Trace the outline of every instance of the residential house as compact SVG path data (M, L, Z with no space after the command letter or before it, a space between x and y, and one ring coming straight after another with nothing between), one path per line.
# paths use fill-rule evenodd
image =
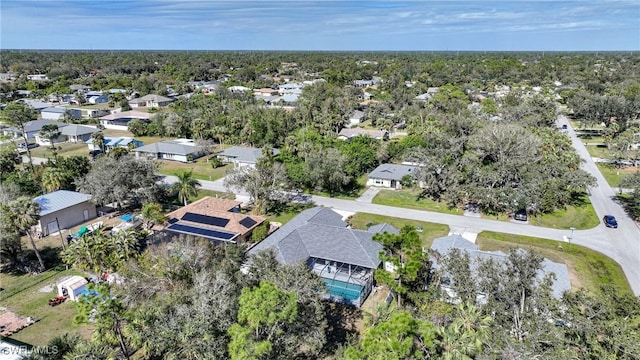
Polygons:
M67 229L94 218L97 216L96 207L91 201L91 195L67 190L60 190L36 197L32 200L40 205L39 221L35 228L44 236L57 232L63 229Z
M251 89L247 87L241 86L230 86L228 89L231 93L238 94L246 93L247 92L251 91Z
M24 131L28 139L31 139L36 137L44 125L48 125L55 124L60 128L69 125L65 123L48 120L33 120L28 122L24 126ZM24 136L21 129L13 127L3 129L4 136L5 134L14 138L20 138Z
M251 240L252 231L266 221L267 217L240 213L241 202L227 199L216 198L207 196L172 212L166 215L167 224L162 231L160 238L174 238L180 235L187 235L204 238L215 244L236 243L244 243Z
M69 87L72 91L80 93L85 93L91 91L91 87L89 86L84 85L80 84L73 84L69 86Z
M94 96L87 98L87 101L91 104L99 104L108 103L109 101L109 100L108 96L104 95L100 95L98 96Z
M389 135L388 131L384 130L373 130L358 128L342 128L338 135L338 139L345 140L349 140L355 137L360 136L365 136L370 137L377 140L389 140Z
M474 274L479 266L479 261L484 261L491 260L498 264L504 263L508 257L503 251L481 251L477 245L457 234L453 234L448 236L434 239L431 249L438 252L440 255L445 256L454 249L457 249L468 254L470 259L470 265ZM567 265L553 262L545 258L542 263L542 269L537 275L537 280L541 283L543 278L547 275L552 273L556 275L552 285L552 293L554 297L560 298L564 292L571 290L571 285ZM447 285L442 289L450 298L449 300L454 303L458 301L457 296ZM430 257L433 261L433 269L438 269L442 266L438 261L439 257ZM487 299L481 293L477 300L480 303Z
M139 140L135 139L131 137L104 137L104 151L108 152L112 149L117 147L131 149L135 149L143 146L143 142ZM84 142L87 144L90 151L101 150L98 145L94 144L94 139L90 137Z
M42 119L51 120L63 120L65 117L65 115L68 115L70 119L81 119L82 115L81 111L78 109L59 107L49 107L41 110L41 115Z
M368 175L367 186L372 186L396 189L402 189L402 179L407 175L411 176L412 181L416 179L416 166L406 165L391 164L385 163L387 164L381 164Z
M95 127L81 125L75 124L66 124L66 126L60 127L59 126L60 136L53 141L56 143L67 142L76 143L80 142L84 142L91 139L91 134L98 131ZM35 139L38 144L44 146L48 146L51 144L49 139L41 137L39 134L35 134Z
M233 146L233 147L228 148L223 151L216 154L222 161L234 164L234 167L241 167L246 166L255 167L256 162L262 157L262 149L258 148ZM273 148L273 155L276 156L280 153L279 149Z
M162 96L160 95L150 94L139 98L129 101L129 105L133 108L148 107L152 107L154 108L168 106L174 99Z
M270 249L274 252L276 260L283 264L292 265L298 263L304 263L316 274L322 278L326 286L326 297L333 301L359 306L363 303L369 294L374 283L374 273L381 263L378 256L383 247L380 243L373 241L372 237L382 229L393 232L398 232L389 225L371 227L368 231L352 229L342 220L342 216L329 208L316 207L305 210L247 252L247 255L251 256ZM251 263L243 270L251 272Z
M144 122L150 122L150 113L133 110L129 111L114 113L101 117L100 118L100 123L107 129L128 130L128 123L134 119L138 119Z
M47 75L45 74L30 74L32 75L27 75L27 80L36 81L45 81L49 80Z
M365 113L359 110L355 110L354 112L349 115L349 122L350 126L353 126L358 124L364 121L365 119Z
M17 102L21 102L35 110L39 113L44 109L51 107L55 104L48 102L43 102L38 100L28 99L19 99L21 100L17 100Z
M261 88L257 89L254 89L253 92L255 96L276 96L279 94L278 90L270 88Z
M205 150L200 146L196 145L194 141L189 139L177 139L175 140L166 140L151 144L142 146L135 149L136 157L146 157L154 159L171 160L187 163L192 161L205 155Z
M65 141L73 143L84 142L91 139L92 134L98 131L98 129L94 127L75 124L69 124L61 129L61 136L65 137Z

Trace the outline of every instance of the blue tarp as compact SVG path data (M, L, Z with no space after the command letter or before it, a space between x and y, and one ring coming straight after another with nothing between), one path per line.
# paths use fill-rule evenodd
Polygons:
M133 219L133 215L131 214L125 214L120 217L120 219L124 221L129 222Z

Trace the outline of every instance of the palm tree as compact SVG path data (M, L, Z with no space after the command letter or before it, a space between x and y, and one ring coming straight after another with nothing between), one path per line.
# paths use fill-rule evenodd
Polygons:
M191 196L196 196L198 191L197 189L202 186L192 175L192 171L188 171L177 174L178 181L173 184L173 189L178 191L178 195L179 199L183 201L185 207L188 203L188 198Z
M450 360L459 359L473 359L482 349L484 344L488 339L489 334L488 330L491 322L491 318L487 316L482 316L478 310L474 305L468 303L466 304L459 304L456 309L457 311L457 317L447 326L442 326L437 330L438 340L438 344L444 359Z
M141 214L144 220L144 228L147 230L151 229L155 224L162 224L166 221L164 213L162 209L162 205L155 203L147 203L142 206Z
M27 234L31 244L40 264L41 271L45 271L45 265L35 243L32 232L32 227L38 223L40 210L40 205L28 197L22 196L2 207L2 211L5 212L4 217L9 223L9 227L18 232L23 232Z
M101 131L99 131L92 134L91 137L93 141L94 148L94 150L96 146L100 149L102 153L106 153L104 148L105 144L105 140L104 135Z
M59 190L63 188L66 182L66 175L64 171L57 167L52 167L50 166L45 168L42 174L42 183L44 187L47 192L51 192Z

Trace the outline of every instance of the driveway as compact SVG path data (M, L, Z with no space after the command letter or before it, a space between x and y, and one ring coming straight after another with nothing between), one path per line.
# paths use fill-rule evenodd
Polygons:
M361 196L356 199L356 201L368 203L371 203L374 197L379 193L381 189L377 187L372 186L367 189Z
M592 229L584 230L576 230L573 235L573 243L581 245L604 254L610 257L620 264L634 293L640 296L640 229L634 221L628 217L623 208L615 200L615 192L608 184L589 155L584 145L577 136L566 119L561 116L558 120L559 125L568 124L567 133L570 137L573 145L577 152L584 160L582 168L594 176L597 180L597 186L591 189L589 197L599 219L606 214L614 215L618 220L619 225L618 229L608 229L601 223ZM518 235L530 236L562 241L571 235L570 229L559 230L529 225L525 223L512 223L479 218L454 215L373 204L365 202L313 196L312 200L318 205L324 206L346 211L370 213L394 217L445 224L457 228L461 228L471 232L492 231Z

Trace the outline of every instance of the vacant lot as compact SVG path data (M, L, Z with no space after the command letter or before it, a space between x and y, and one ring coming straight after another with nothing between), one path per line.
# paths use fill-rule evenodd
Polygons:
M443 202L435 201L429 198L419 197L420 191L418 190L381 190L374 198L372 202L377 204L414 209L420 210L431 211L450 214L462 214L462 210L458 208L452 208Z
M11 338L33 345L45 345L52 338L65 332L79 334L88 339L91 334L91 327L84 325L74 325L73 320L76 314L76 303L68 301L55 307L51 307L47 304L49 299L57 296L56 283L65 276L76 275L84 276L83 274L74 270L59 271L55 270L50 270L41 274L35 275L16 275L0 274L0 283L4 289L0 294L0 307L4 307L19 315L31 317L37 322L12 335Z
M622 179L626 176L630 175L640 170L640 168L631 166L619 167L612 164L596 163L597 167L607 181L610 186L614 188L620 187L620 183Z

